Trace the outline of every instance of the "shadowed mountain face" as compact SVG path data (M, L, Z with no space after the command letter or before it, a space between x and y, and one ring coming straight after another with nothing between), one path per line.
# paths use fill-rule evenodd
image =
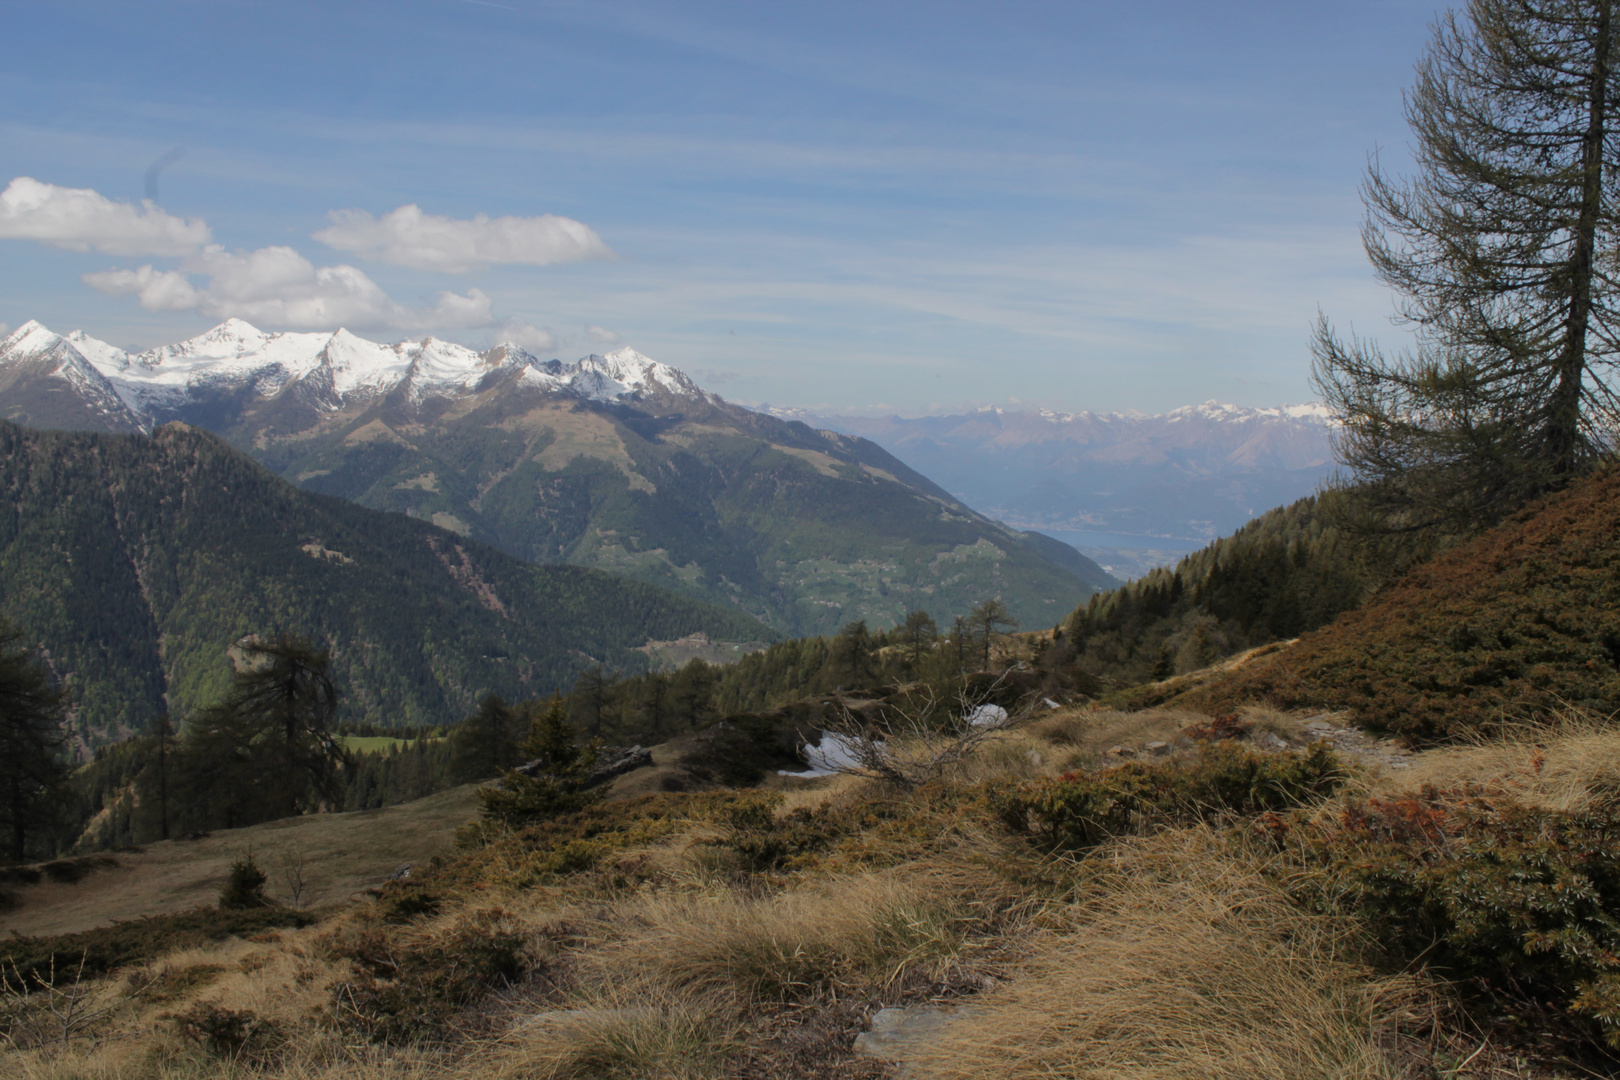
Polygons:
M579 671L597 662L631 672L646 667L642 646L702 631L711 639L759 643L771 632L736 610L706 605L645 584L575 566L536 567L438 527L297 489L206 432L174 423L149 436L40 433L0 421L0 610L37 645L70 694L78 734L88 744L134 730L167 711L180 718L217 698L229 683L228 649L245 635L299 634L329 646L349 719L438 725L464 716L486 692L522 698L569 687Z
M1335 467L1325 412L1319 405L1259 410L1209 403L1155 416L1119 414L1028 412L988 409L968 414L920 418L802 417L806 422L870 439L940 483L969 506L1023 529L1040 529L1086 548L1116 546L1154 547L1155 540L1176 541L1168 549L1188 549L1234 531L1257 514L1311 494Z
M383 347L348 334L265 334L234 320L194 340L142 354L128 354L78 334L63 338L30 323L0 344L0 374L32 364L26 393L0 394L0 411L19 416L47 415L45 387L55 391L51 414L104 430L181 419L216 431L281 475L311 490L415 516L534 562L584 565L619 572L746 612L787 633L821 633L861 617L883 626L920 607L942 621L998 596L1026 626L1053 625L1090 594L1116 583L1094 563L1049 540L1010 529L973 511L871 442L752 412L699 390L684 374L627 349L562 365L506 345L481 353L431 339ZM35 372L45 355L71 367L109 406L67 409L66 378Z

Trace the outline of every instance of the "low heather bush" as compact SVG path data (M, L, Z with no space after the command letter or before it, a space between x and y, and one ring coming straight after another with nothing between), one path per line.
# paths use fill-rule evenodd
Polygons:
M376 926L349 937L331 939L327 945L332 958L349 960L355 976L332 986L329 1015L339 1027L377 1043L411 1043L440 1036L455 1014L490 990L516 982L532 969L534 962L526 951L527 939L502 924L501 912L490 910L445 931L425 936L395 927Z
M1456 978L1465 993L1502 1003L1507 1013L1533 1028L1562 1018L1620 1046L1620 809L1611 803L1578 812L1529 807L1513 800L1429 789L1410 799L1368 799L1351 805L1330 821L1268 819L1260 828L1303 855L1308 870L1297 886L1304 898L1325 910L1352 911L1366 921L1396 964L1422 961Z
M1348 776L1338 758L1322 743L1303 754L1263 754L1227 742L1205 746L1194 762L1131 763L1096 774L1073 774L1029 783L999 800L1003 821L1049 851L1083 851L1113 837L1144 831L1157 825L1189 824L1232 814L1247 815L1295 808L1333 794Z
M149 960L173 950L193 947L234 936L245 937L279 928L308 926L315 921L314 915L283 908L265 908L223 911L206 907L189 912L130 921L74 934L39 937L16 937L0 942L0 963L7 973L38 986L57 980L96 976L120 966Z

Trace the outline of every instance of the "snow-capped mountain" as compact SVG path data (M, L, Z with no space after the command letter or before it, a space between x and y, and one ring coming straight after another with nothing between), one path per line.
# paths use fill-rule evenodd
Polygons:
M593 354L572 364L540 359L515 345L503 344L483 352L433 338L389 344L371 342L342 329L332 333L267 333L233 318L199 336L176 344L133 354L77 331L61 336L31 320L0 341L0 408L8 418L46 427L86 427L118 431L145 430L223 395L270 399L293 393L305 407L334 411L400 391L408 401L463 397L508 377L517 385L601 402L661 394L703 397L703 392L683 373L626 347L604 356Z
M854 618L885 626L922 607L944 621L996 595L1027 625L1052 625L1112 578L1070 547L987 520L867 440L817 431L745 409L699 389L685 374L627 348L569 363L540 359L510 343L481 352L433 338L380 345L349 333L267 333L234 319L186 342L142 352L124 351L83 334L59 335L32 322L0 341L0 417L41 428L139 433L176 419L211 433L306 490L412 516L535 563L572 563L623 574L757 615L784 633L829 633Z

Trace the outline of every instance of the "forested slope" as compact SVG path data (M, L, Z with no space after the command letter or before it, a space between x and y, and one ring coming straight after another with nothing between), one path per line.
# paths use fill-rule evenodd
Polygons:
M1363 602L1384 581L1424 553L1403 538L1360 535L1336 525L1320 497L1312 496L1262 515L1230 536L1186 557L1175 568L1158 569L1120 589L1095 596L1071 615L1065 627L1082 669L1107 683L1132 684L1194 670L1222 657L1265 642L1292 637L1321 626Z
M578 671L597 662L633 672L646 665L636 646L701 630L717 640L764 640L771 632L747 616L601 572L569 566L536 567L431 525L300 490L277 478L212 435L183 425L167 425L150 437L36 432L0 422L0 609L38 643L52 670L71 692L77 730L92 741L139 727L164 710L181 717L220 694L229 678L227 649L244 635L293 632L330 647L349 719L434 724L462 716L485 691L526 698L568 685Z

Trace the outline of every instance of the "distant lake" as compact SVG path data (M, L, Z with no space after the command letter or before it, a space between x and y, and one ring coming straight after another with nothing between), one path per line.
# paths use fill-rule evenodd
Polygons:
M1176 538L1114 533L1059 530L1040 528L1034 530L1080 549L1091 548L1149 550L1188 553L1198 550L1208 545L1212 540Z

